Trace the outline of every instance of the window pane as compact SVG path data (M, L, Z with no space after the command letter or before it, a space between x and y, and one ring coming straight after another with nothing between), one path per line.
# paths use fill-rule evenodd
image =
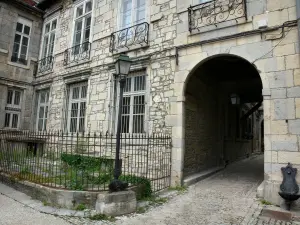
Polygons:
M82 86L81 89L81 98L86 98L87 94L87 86Z
M122 115L121 124L121 132L124 133L129 133L129 115Z
M134 77L134 91L146 90L145 89L145 76L136 76L138 77Z
M44 130L46 130L47 123L47 119L45 119L44 122Z
M46 33L48 33L50 30L50 23L48 23L47 25L46 23L45 32Z
M12 90L8 90L7 100L7 104L12 104L13 92Z
M52 20L52 25L51 30L52 30L56 29L57 21L58 20L54 20L53 22Z
M71 115L70 113L71 117L77 117L78 113L78 103L72 103L71 108Z
M22 43L22 45L27 47L28 45L28 38L23 36Z
M144 115L133 115L133 131L131 132L136 133L143 133L144 131Z
M13 114L12 121L12 128L17 128L18 126L18 115L17 114Z
M134 114L144 114L144 96L135 96L134 98L133 113Z
M92 5L91 1L87 2L86 3L85 13L90 12L92 9Z
M86 18L85 25L84 38L84 42L88 42L89 41L90 33L91 18L90 16Z
M25 25L24 29L24 33L28 35L29 35L30 31L30 27Z
M19 105L20 104L20 100L21 94L19 91L15 91L14 105Z
M78 21L76 21L75 26L75 34L74 41L74 45L77 45L81 43L81 39L82 25L82 19Z
M86 102L81 102L80 105L80 115L78 116L82 117L86 117L85 116Z
M127 78L126 81L125 87L124 88L124 92L130 92L131 90L131 78Z
M130 97L123 97L122 108L122 114L130 114Z
M44 118L44 108L42 105L39 110L39 117L40 119Z
M48 112L48 105L47 107L46 105L45 110L44 118L47 118Z
M12 114L6 113L5 116L5 122L4 126L7 127L9 127L10 119L10 115Z
M19 23L17 23L16 30L16 31L21 32L22 32L23 28L23 24Z
M43 119L39 119L38 122L38 131L43 131Z
M40 103L45 103L45 101L46 95L45 97L46 93L44 92L40 92Z
M122 15L122 22L121 20L122 28L123 28L127 27L131 25L131 12L132 4L132 0L124 0L123 3L121 11Z
M80 87L74 87L72 93L72 99L78 99L79 97L79 93Z
M17 34L16 33L14 42L16 43L20 43L21 39L21 35Z
M77 130L77 118L71 118L70 121L70 132L76 132Z
M55 33L51 33L50 38L50 42L48 56L52 56L53 55L54 45L55 37Z
M83 5L82 5L78 7L77 6L76 14L76 18L82 15L83 13Z

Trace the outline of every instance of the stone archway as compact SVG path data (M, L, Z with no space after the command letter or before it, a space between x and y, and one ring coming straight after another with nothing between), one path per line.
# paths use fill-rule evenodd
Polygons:
M248 156L256 150L257 145L253 143L252 135L259 143L259 132L256 132L259 125L255 113L259 106L257 104L262 102L262 81L258 72L254 66L246 60L238 56L226 54L223 54L207 58L199 63L190 73L185 82L184 89L184 94L185 98L183 115L183 125L184 151L182 167L183 177L213 168L219 167ZM241 100L241 104L233 106L230 101L231 94L237 94Z

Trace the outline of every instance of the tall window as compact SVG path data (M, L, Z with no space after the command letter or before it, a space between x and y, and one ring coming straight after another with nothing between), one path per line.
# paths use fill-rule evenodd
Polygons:
M121 0L120 21L120 26L121 28L125 28L141 23L145 21L145 11L146 7L145 2L147 0Z
M19 17L18 20L16 27L16 31L14 41L13 50L11 60L13 62L17 62L26 65L27 63L28 53L28 49L30 38L30 37L32 22L26 19Z
M48 57L49 56L53 56L54 46L55 40L55 36L57 24L57 19L54 19L49 22L45 24L44 29L43 45L42 52L42 58Z
M71 132L82 132L84 131L85 121L86 105L87 89L87 83L85 82L83 83L74 84L70 86L69 97L68 119L68 131Z
M126 84L124 89L124 93L122 105L121 128L122 133L141 133L145 132L144 126L145 120L145 98L146 80L146 76L138 76L130 77L126 79Z
M5 110L5 120L4 127L9 128L17 128L19 127L19 123L21 110L21 91L19 90L12 89L8 89L7 96L7 98Z
M37 117L37 130L40 131L45 131L46 129L47 120L48 116L48 110L49 104L48 106L49 98L49 91L47 90L43 90L38 93L38 100Z
M90 38L91 23L92 13L92 1L90 0L85 0L75 8L75 24L74 31L73 46L75 46L73 54L78 54L80 51L80 46L82 43L82 48L81 46L82 51L87 51L89 47L88 43Z

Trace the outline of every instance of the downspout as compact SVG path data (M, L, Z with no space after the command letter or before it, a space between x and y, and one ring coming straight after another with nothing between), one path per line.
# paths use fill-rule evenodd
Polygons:
M298 43L299 53L300 51L300 0L296 0L296 15L297 19L298 35Z

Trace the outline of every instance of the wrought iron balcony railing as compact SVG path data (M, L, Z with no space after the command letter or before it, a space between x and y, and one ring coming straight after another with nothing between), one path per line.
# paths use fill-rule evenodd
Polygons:
M68 65L72 63L77 63L81 61L86 60L90 58L91 44L90 42L85 42L81 44L80 44L66 50L65 49L64 56L64 65Z
M112 52L124 49L129 49L130 47L139 46L147 46L148 44L149 24L146 22L132 26L113 33L111 35L110 47L110 51Z
M52 71L53 68L54 58L53 56L50 56L46 57L38 61L38 68L37 72L38 74L41 73L48 72Z
M220 24L229 21L234 20L239 21L239 19L244 18L247 20L247 15L246 0L213 0L208 2L202 3L188 8L189 24L189 30L192 34L193 31L201 31L202 28L213 25L217 27L219 23Z

